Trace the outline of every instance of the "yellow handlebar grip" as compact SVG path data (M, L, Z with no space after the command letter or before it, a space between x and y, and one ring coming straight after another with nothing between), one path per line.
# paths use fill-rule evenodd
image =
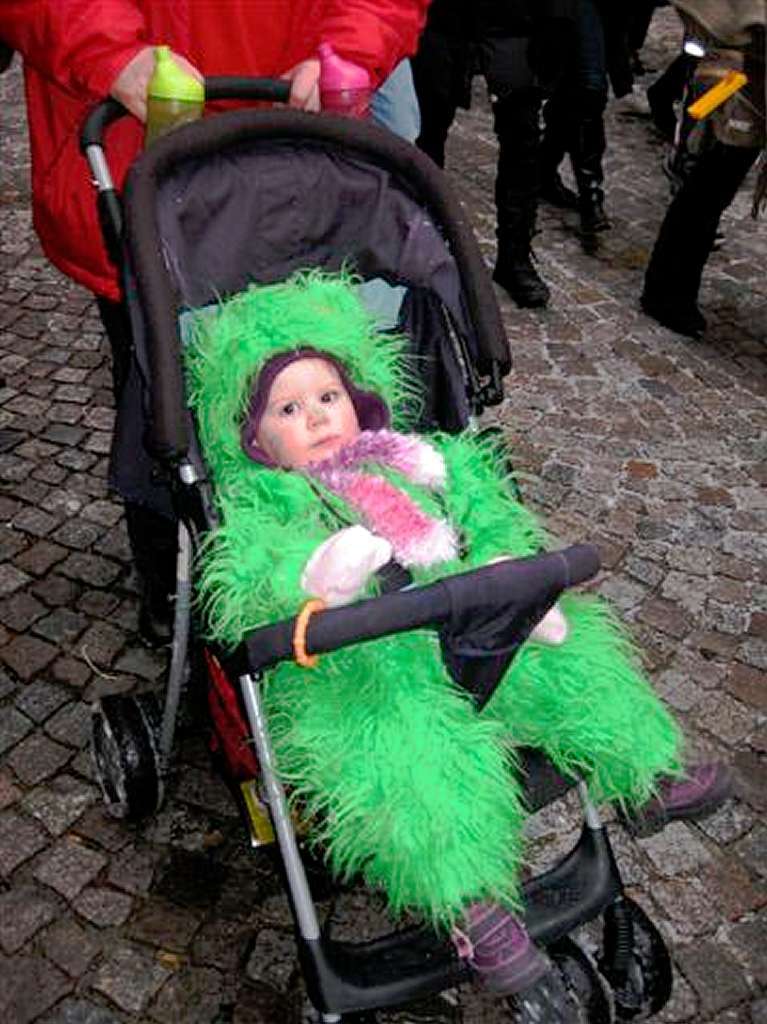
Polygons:
M718 83L709 89L691 105L687 108L689 115L696 120L702 120L747 83L748 79L746 75L739 71L729 70Z

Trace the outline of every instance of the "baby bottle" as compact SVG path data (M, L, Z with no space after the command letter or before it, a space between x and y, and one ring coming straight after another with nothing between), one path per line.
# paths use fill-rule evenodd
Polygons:
M353 117L363 118L368 115L372 88L369 74L366 69L336 55L329 43L321 43L317 50L320 61L320 101L322 110Z
M203 83L184 70L174 61L169 46L155 46L155 68L149 83L147 95L147 116L145 136L145 146L151 144L155 139L176 127L199 118L203 112L205 95Z

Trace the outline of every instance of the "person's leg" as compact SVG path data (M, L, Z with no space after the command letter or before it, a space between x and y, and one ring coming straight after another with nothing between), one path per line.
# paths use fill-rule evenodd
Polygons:
M559 167L568 149L571 136L571 123L574 113L572 102L573 79L571 74L566 73L558 84L554 92L543 106L543 122L544 126L541 144L541 173L540 198L556 207L564 209L578 209L578 195L564 184L560 176Z
M372 885L383 886L394 913L414 907L435 923L452 925L472 902L489 897L515 904L519 897L520 826L524 817L519 792L509 771L503 729L478 714L447 678L433 647L416 634L408 633L330 654L321 659L319 684L307 687L305 673L290 662L276 667L264 696L280 772L296 786L309 811L322 810L318 826L333 867L343 875L361 871ZM465 798L476 789L476 800Z
M695 65L695 59L684 53L679 53L663 72L647 89L647 97L653 121L659 132L669 141L673 141L677 120L674 104L682 99L687 81Z
M402 60L374 94L371 103L371 116L373 121L409 142L415 143L419 136L421 128L421 118L410 60ZM360 293L363 303L375 317L380 329L395 329L406 292L405 287L394 287L379 277L360 285Z
M646 271L641 302L644 311L668 328L698 338L705 328L705 321L697 306L697 302L703 270L713 246L721 215L731 202L758 155L758 150L730 147L716 141L710 149L702 153L669 206L663 221Z
M125 519L134 565L141 581L141 605L139 615L139 633L150 646L160 646L170 641L172 629L171 596L175 590L177 538L177 525L175 521L149 507L146 503L124 498ZM111 348L113 390L117 415L113 445L112 458L119 461L125 458L125 446L118 444L118 435L123 428L124 416L133 414L126 412L125 396L132 364L132 343L130 321L124 305L97 296L97 306Z
M410 61L406 59L400 62L373 95L370 108L373 121L409 142L415 142L420 132L420 117L418 101L416 97Z
M560 604L569 626L567 640L555 647L542 642L528 642L519 652L485 713L504 721L515 741L544 751L562 773L585 775L595 799L624 802L630 806L639 806L654 796L657 779L678 773L682 767L682 742L679 728L645 679L628 639L607 606L598 600L565 594Z
M544 307L549 299L549 290L532 263L531 241L535 231L538 197L540 186L540 92L534 88L519 88L493 103L494 125L499 144L499 150L495 190L498 248L494 280L504 288L518 305L524 307Z
M505 719L515 741L543 750L563 773L584 776L595 799L617 801L626 825L636 834L648 835L673 820L697 819L715 811L731 795L731 774L725 765L715 762L683 767L681 732L646 680L628 638L605 605L571 595L562 599L561 607L569 627L565 641L552 647L541 640L523 647L488 710L500 719Z
M575 100L576 112L573 139L570 149L570 154L577 186L581 233L587 237L609 229L610 223L604 208L604 183L603 158L606 147L604 112L606 101L606 94L590 89L579 90Z
M416 142L419 149L425 153L440 167L445 168L445 147L450 129L456 113L456 105L430 92L424 87L419 94L419 99L421 114L421 130Z
M604 114L608 93L605 40L602 20L594 0L580 0L578 7L577 36L572 107L571 133L569 151L578 190L581 231L588 238L610 227L604 208L604 189L603 158L606 146Z
M112 389L116 408L118 405L128 378L132 349L131 329L128 314L123 304L97 295L96 302L99 313L111 350Z
M467 75L468 51L440 34L427 32L422 38L419 50L411 62L414 88L420 110L420 131L415 144L440 167L445 166L445 147L450 128L453 122Z
M295 788L335 871L345 876L361 872L369 884L384 891L393 914L413 910L447 933L454 925L468 941L465 953L486 985L498 994L509 993L537 980L549 963L534 946L511 909L518 905L523 809L518 784L512 774L503 726L478 713L449 680L432 645L414 633L402 635L323 656L318 685L307 686L304 672L291 663L277 667L264 694L280 772Z
M628 20L628 45L632 63L632 72L636 75L643 74L646 70L640 58L640 52L645 43L656 5L655 0L633 0Z

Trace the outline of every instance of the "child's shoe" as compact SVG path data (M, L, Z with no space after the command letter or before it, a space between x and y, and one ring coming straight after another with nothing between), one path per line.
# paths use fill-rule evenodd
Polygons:
M468 908L465 931L454 930L453 938L460 954L468 960L485 989L499 996L517 994L530 987L552 969L550 960L531 940L524 926L516 916L498 904L476 903Z
M719 762L709 762L690 767L683 778L666 777L659 780L657 786L657 796L632 812L622 812L621 816L626 827L634 835L640 837L650 836L675 820L697 820L712 814L732 795L732 776L727 766Z

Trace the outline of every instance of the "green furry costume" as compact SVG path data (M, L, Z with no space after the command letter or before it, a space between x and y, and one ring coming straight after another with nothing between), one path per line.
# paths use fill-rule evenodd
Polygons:
M680 771L680 731L642 676L630 643L602 602L592 597L566 595L560 603L571 630L560 647L527 640L486 709L480 714L443 668L435 635L420 631L359 645L324 656L312 672L286 662L271 673L264 691L280 774L316 821L334 869L343 875L361 871L369 883L384 888L392 911L415 910L440 927L456 921L469 902L488 899L518 905L523 805L514 770L514 746L524 744L542 748L562 772L585 774L595 798L637 804L651 797L656 776ZM349 509L329 492L325 507L301 472L259 467L241 449L240 432L254 378L274 354L308 345L341 359L357 386L379 393L391 408L394 429L400 429L416 388L403 369L403 338L377 334L347 277L306 273L284 284L247 290L196 321L188 359L191 399L199 418L202 445L214 479L223 525L209 538L202 553L200 596L214 637L229 647L258 624L295 614L307 597L298 582L311 553L340 525L327 513L330 506L349 522ZM464 533L467 557L413 572L419 583L480 565L502 554L533 554L547 538L532 513L513 498L499 454L486 439L437 435L429 439L444 457L448 473L444 501L449 520ZM377 467L432 515L442 514L432 493Z

